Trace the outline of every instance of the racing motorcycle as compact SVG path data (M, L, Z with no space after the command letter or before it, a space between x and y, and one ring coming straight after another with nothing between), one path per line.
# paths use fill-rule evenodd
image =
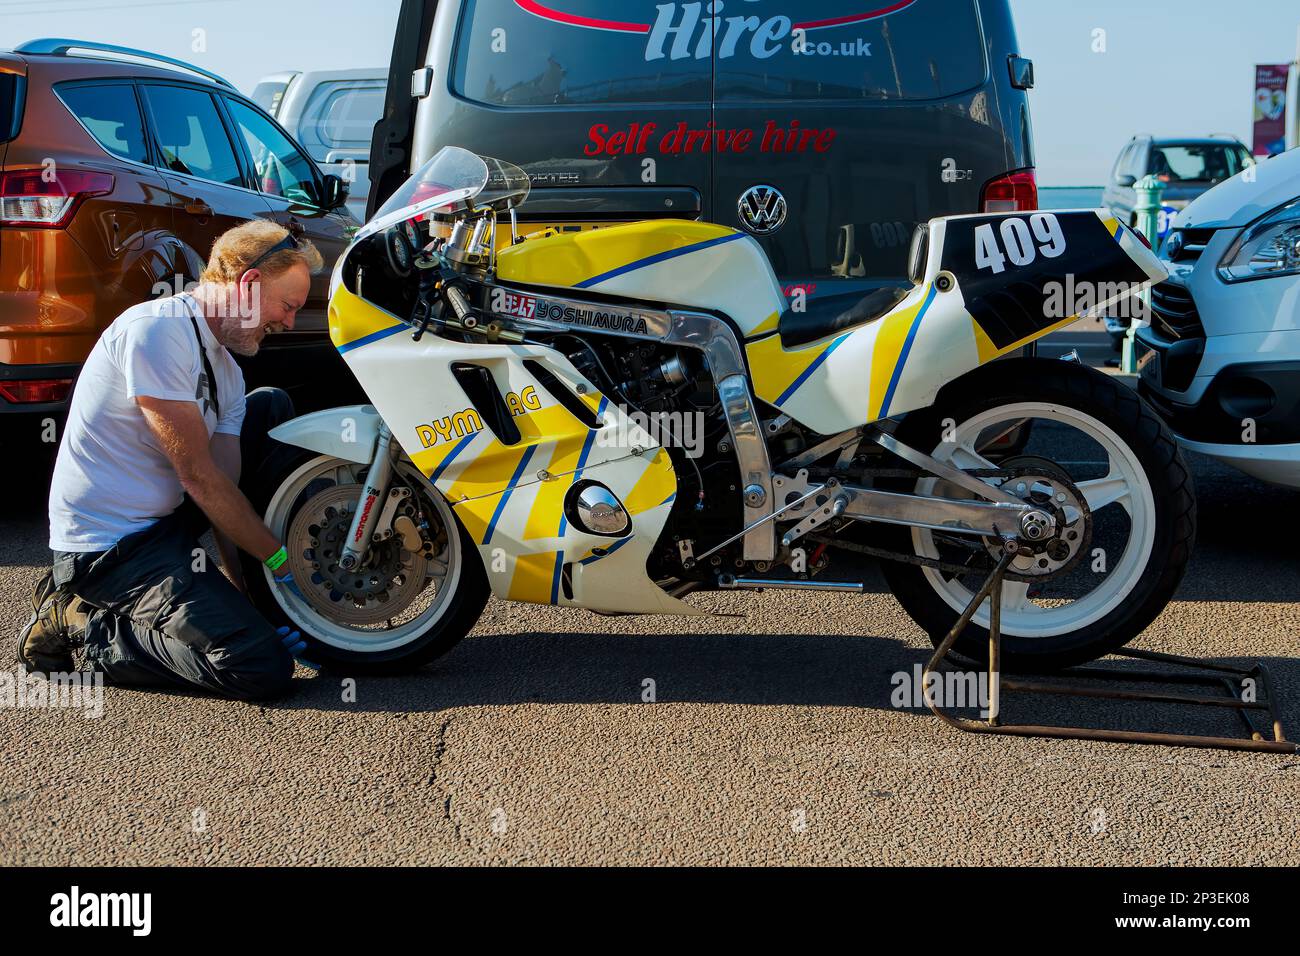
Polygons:
M873 558L905 611L937 641L954 625L996 565L1014 553L1001 584L1002 668L1044 671L1091 660L1127 643L1168 603L1187 565L1196 520L1188 470L1169 431L1131 388L1077 362L1011 355L1079 316L1063 290L1096 289L1086 306L1099 310L1166 277L1143 239L1103 210L950 216L918 226L910 250L909 287L880 289L845 309L788 301L758 242L749 234L706 222L660 219L582 231L548 230L521 237L516 212L529 193L529 176L516 166L449 146L420 168L359 231L333 271L328 315L331 340L373 403L311 413L276 428L272 437L303 451L292 465L266 479L258 507L285 545L298 590L276 587L269 571L252 561L245 572L254 601L272 621L302 630L310 659L354 672L408 671L446 652L473 627L491 593L502 599L622 614L709 614L692 597L706 591L782 589L861 592ZM990 601L975 611L955 650L977 661L986 654Z

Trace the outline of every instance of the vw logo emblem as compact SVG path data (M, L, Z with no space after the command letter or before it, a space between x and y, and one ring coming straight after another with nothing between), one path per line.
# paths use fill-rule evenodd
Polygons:
M787 213L786 200L780 191L771 185L755 185L746 190L738 199L738 213L741 224L750 232L756 235L768 235L778 230L784 223Z
M1176 259L1181 251L1184 241L1181 231L1173 231L1166 241L1166 250L1170 259Z

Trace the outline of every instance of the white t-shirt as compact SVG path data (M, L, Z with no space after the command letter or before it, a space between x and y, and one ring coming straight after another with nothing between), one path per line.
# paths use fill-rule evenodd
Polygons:
M51 550L83 552L106 550L128 535L175 511L185 495L174 469L146 424L136 396L193 402L202 408L208 431L239 436L245 412L243 373L228 350L217 341L192 296L184 294L140 304L121 314L98 339L77 380L54 471L49 500ZM194 316L217 381L219 417L208 398L206 376L190 315Z

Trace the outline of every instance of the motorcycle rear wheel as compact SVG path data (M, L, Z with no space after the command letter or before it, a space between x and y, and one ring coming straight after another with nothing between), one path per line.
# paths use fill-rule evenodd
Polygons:
M1009 581L1003 584L1002 661L1007 672L1047 672L1093 660L1128 643L1150 625L1170 601L1186 569L1195 537L1195 500L1190 473L1170 430L1133 390L1094 369L1047 359L1019 358L989 364L945 387L932 407L907 415L895 435L900 441L961 468L1020 467L1024 472L1058 478L1087 502L1086 527L1077 553L1058 571L1033 582ZM896 598L936 645L944 638L978 588L984 574L958 575L930 568L886 560L884 574ZM986 568L994 554L978 543L922 529L889 527L881 535L890 550L949 561L969 552L972 565ZM986 600L953 648L959 655L980 663L987 661L989 604ZM983 441L1024 419L1033 423L1028 453L1012 453L1001 462ZM905 490L954 497L971 497L936 479L926 477ZM1053 460L1038 449L1066 448L1063 460Z

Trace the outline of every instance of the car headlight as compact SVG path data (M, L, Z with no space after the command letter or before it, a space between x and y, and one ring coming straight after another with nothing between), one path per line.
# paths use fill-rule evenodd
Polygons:
M1300 197L1249 226L1232 244L1219 264L1218 273L1225 282L1235 282L1268 277L1300 274Z

